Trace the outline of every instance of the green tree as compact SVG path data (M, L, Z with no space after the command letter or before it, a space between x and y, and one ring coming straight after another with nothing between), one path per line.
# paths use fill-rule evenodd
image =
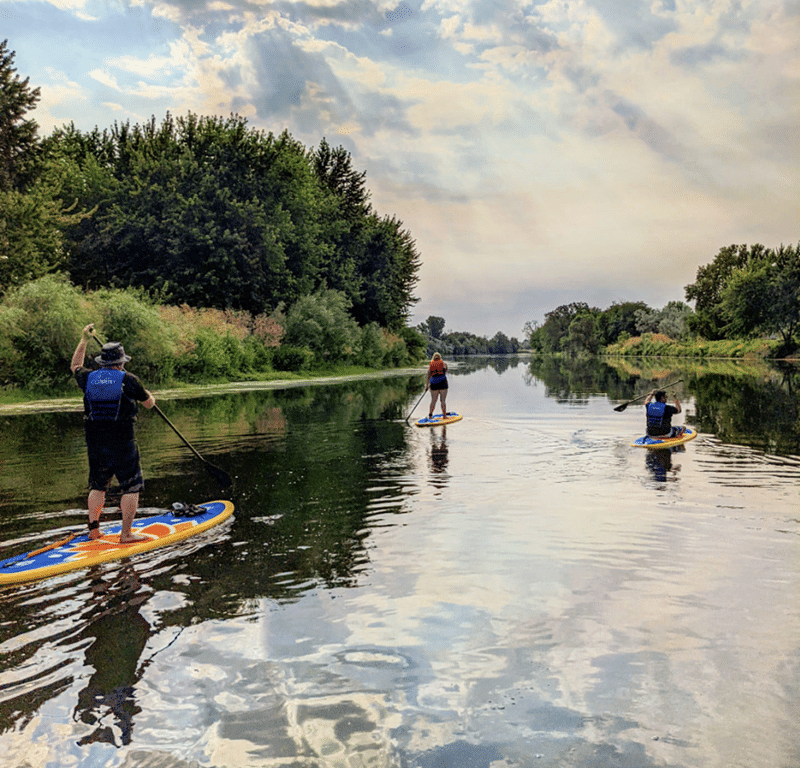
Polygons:
M650 311L646 303L639 301L637 302L615 302L597 317L597 331L600 337L600 344L605 345L617 342L622 334L627 333L630 337L637 334L636 319L636 312L641 311Z
M645 309L637 310L635 314L636 322L636 330L639 334L646 333L661 333L673 339L679 339L685 337L689 331L689 320L693 314L691 307L681 301L670 301L662 310Z
M0 305L0 369L4 382L13 382L28 388L65 386L70 380L69 363L82 329L91 319L88 304L79 290L72 286L64 275L49 275L9 290Z
M351 155L342 147L332 148L323 137L318 148L311 153L312 168L327 196L320 208L320 214L324 219L326 234L333 247L330 256L321 269L321 277L328 288L341 291L354 303L362 301L364 296L364 280L358 269L358 264L363 261L367 238L367 219L371 211L368 192L365 185L366 172L358 172L353 168Z
M36 160L38 124L33 120L26 117L26 113L34 109L40 97L40 88L30 89L28 77L21 81L13 65L15 52L8 50L8 40L0 41L0 191L8 191L14 189L23 189L29 181Z
M431 337L435 339L441 338L446 322L443 317L430 315L426 320L427 330Z
M380 217L371 210L362 172L354 171L349 153L323 143L311 153L285 131L279 136L250 129L242 117L220 118L189 116L178 118L168 115L159 126L153 118L143 125L117 124L110 130L81 133L72 126L55 132L45 145L49 156L67 159L75 169L63 193L77 196L79 211L98 207L95 216L69 229L68 267L73 280L88 288L134 285L169 297L172 302L208 307L245 309L257 315L282 303L289 305L317 290L328 288L345 294L355 319L363 325L373 322L398 332L407 322L420 262L413 238L395 217Z
M349 313L349 305L347 297L340 292L328 289L300 298L286 314L284 342L290 346L309 349L313 352L318 362L337 363L351 360L359 347L361 340L361 334L358 325Z
M549 353L564 351L568 345L569 329L572 322L578 316L595 314L600 310L592 309L584 302L575 302L560 306L545 315L545 323L536 330L537 339L531 342L542 351ZM578 332L576 328L576 340Z
M589 311L576 314L569 323L566 339L562 344L571 354L595 354L599 351L600 341L597 330L597 313Z
M498 331L488 344L489 350L494 354L508 354L514 351L512 345L511 341L503 332Z
M757 261L763 257L767 249L763 245L757 244L751 247L744 245L732 245L722 248L712 262L699 268L695 282L685 287L685 294L687 301L695 301L695 314L689 321L688 326L690 330L709 340L726 339L728 321L724 315L722 305L722 293L727 282L736 271L746 267L750 261Z
M54 137L62 152L78 156L85 173L95 179L98 159L110 164L114 181L104 191L104 198L90 226L73 230L74 247L70 270L76 280L90 287L132 285L169 293L174 302L197 306L243 308L256 314L283 301L291 303L317 286L319 264L329 250L315 215L320 190L303 148L286 133L278 137L249 129L242 118L205 118L189 114L185 119L168 116L159 127L153 120L143 126L115 125L112 132L85 138L68 131ZM94 190L90 187L86 189L91 201Z
M761 333L780 335L787 350L793 346L794 335L800 323L800 244L796 247L781 245L776 251L768 250L755 259L751 258L745 267L734 272L726 282L721 292L720 301L722 315L727 321L726 330L732 335L750 335Z
M69 227L77 225L91 214L77 211L75 201L67 208L62 201L64 185L68 182L71 166L46 160L40 164L38 176L25 190L14 189L0 190L0 294L14 287L39 278L46 274L63 269L67 263L64 231Z
M353 315L361 325L374 320L384 327L397 331L406 324L412 307L417 300L412 293L418 279L420 259L415 242L409 231L404 229L401 221L393 216L379 217L372 213L368 218L365 230L366 242L364 250L356 266L363 281L362 297L353 303Z

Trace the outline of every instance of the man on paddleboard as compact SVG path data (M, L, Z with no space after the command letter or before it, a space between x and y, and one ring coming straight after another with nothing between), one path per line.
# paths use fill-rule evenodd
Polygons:
M71 370L84 395L85 434L89 461L88 525L90 539L100 538L99 521L105 501L105 492L112 477L116 476L122 491L120 506L122 517L121 543L132 543L149 540L132 534L131 528L138 506L140 492L144 487L138 447L135 440L134 427L138 401L148 409L155 405L155 398L141 384L138 378L124 370L124 365L131 360L120 342L110 342L102 346L101 354L94 359L101 367L93 370L83 366L87 344L93 334L94 324L89 324L83 329L81 339L73 354Z
M681 413L681 404L676 396L674 400L674 407L666 402L667 397L665 391L659 390L650 392L645 400L647 424L647 433L649 437L665 439L677 437L683 434L684 428L671 425L672 416Z

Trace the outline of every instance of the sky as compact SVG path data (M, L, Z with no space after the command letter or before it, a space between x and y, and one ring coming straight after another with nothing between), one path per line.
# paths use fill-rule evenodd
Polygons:
M350 152L355 170L364 171L376 213L396 216L415 239L422 263L411 325L434 315L445 318L447 330L522 338L526 321L542 323L546 313L565 303L582 302L604 309L619 301L643 301L654 308L685 299L684 288L721 248L733 244L791 245L800 241L800 0L400 0L0 0L0 39L7 39L19 75L41 90L41 101L33 114L43 136L71 121L82 131L188 113L244 116L255 129L290 133L310 149L323 139Z

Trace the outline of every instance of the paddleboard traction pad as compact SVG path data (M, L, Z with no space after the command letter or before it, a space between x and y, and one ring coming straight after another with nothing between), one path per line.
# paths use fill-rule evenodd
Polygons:
M115 559L120 559L161 547L186 539L221 523L232 515L234 508L231 502L223 500L207 502L198 506L199 514L186 515L185 511L177 509L165 514L134 519L132 531L135 535L147 537L148 541L120 544L121 522L102 529L102 537L92 540L86 532L61 545L31 556L24 553L0 562L0 585L40 579Z

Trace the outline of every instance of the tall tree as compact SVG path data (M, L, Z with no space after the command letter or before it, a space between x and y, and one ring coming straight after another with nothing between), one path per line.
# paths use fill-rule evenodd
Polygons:
M21 81L13 65L15 52L8 50L8 40L4 40L0 45L0 190L22 189L30 180L36 153L38 124L32 119L26 118L27 113L34 109L40 97L40 88L30 89L28 77Z
M735 272L727 281L721 292L721 312L728 322L727 328L731 335L748 335L758 333L779 333L786 349L793 347L794 334L800 326L800 244L796 247L781 245L776 251L766 250L758 259L753 259L743 268Z
M615 302L597 317L597 331L600 336L600 342L604 345L615 343L621 335L626 333L630 336L635 336L637 332L636 321L636 314L638 310L649 311L648 305L641 301L636 302Z
M444 330L446 322L443 317L430 315L427 319L427 327L430 334L434 339L440 339Z
M708 339L713 340L725 338L728 322L723 313L722 306L722 292L729 278L737 271L745 267L749 262L760 259L767 249L762 245L758 244L751 246L734 244L721 249L712 262L699 268L695 282L684 287L687 301L695 301L695 314L689 321L689 329Z

